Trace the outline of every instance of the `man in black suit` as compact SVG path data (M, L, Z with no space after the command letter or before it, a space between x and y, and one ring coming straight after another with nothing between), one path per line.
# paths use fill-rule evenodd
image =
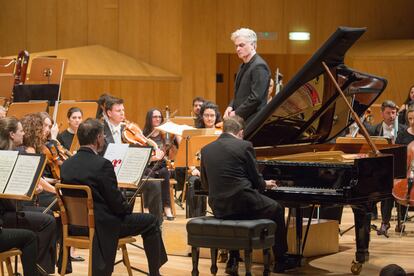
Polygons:
M249 121L250 118L253 118L256 113L267 104L268 88L270 81L270 70L266 62L256 53L257 41L257 37L255 32L249 29L242 28L232 33L231 38L235 45L237 54L240 59L242 59L243 63L240 67L236 77L234 88L234 97L227 108L224 113L224 118L235 115L242 117L245 121Z
M222 219L256 219L265 218L273 220L277 224L275 236L275 243L273 250L276 260L274 272L282 272L287 269L295 267L295 263L286 255L287 249L286 230L284 218L284 208L275 201L259 193L267 189L276 188L276 182L273 180L264 180L257 168L255 153L251 143L243 140L244 120L238 116L234 116L224 120L224 126L223 133L217 140L202 148L201 153L201 179L203 188L209 191L209 204L213 212L215 217ZM231 251L229 261L227 264L226 272L232 274L237 273L237 266L238 252Z
M133 235L133 236L141 234L143 238L145 251L148 261L150 275L159 275L159 268L168 260L163 243L160 230L157 219L152 214L131 213L132 206L129 205L118 188L116 177L112 163L108 160L98 155L104 144L104 135L103 126L97 119L89 119L80 125L77 133L79 141L81 147L77 153L63 164L61 170L61 175L62 183L67 183L90 186L93 194L95 218L96 232L93 243L93 275L111 275L113 268L116 253L118 238Z
M373 126L367 123L364 124L368 131L371 136L381 136L385 137L389 139L394 143L397 136L397 132L402 132L405 130L406 126L397 123L396 119L398 118L398 112L396 104L392 100L387 100L382 103L381 108L381 116L383 120L379 123L377 125ZM381 200L381 215L382 221L381 226L378 231L377 230L378 235L383 235L388 236L388 230L390 227L390 222L394 200L391 197L390 199ZM377 213L378 212L376 206L374 206L374 218L378 216Z

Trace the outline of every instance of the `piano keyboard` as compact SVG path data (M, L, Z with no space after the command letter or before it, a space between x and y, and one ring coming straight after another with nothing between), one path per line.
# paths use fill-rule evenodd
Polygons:
M296 187L286 186L279 186L271 189L273 190L287 192L292 192L301 193L299 192L308 193L318 193L333 194L337 194L337 191L334 189L326 188L306 187L300 187L294 186Z

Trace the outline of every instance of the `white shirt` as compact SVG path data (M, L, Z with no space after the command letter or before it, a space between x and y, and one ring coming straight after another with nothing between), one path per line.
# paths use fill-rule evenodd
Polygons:
M390 139L394 142L396 137L395 136L394 124L390 125L390 126L383 122L382 124L383 132L383 136Z
M108 125L111 131L112 137L113 135L114 143L118 144L122 144L121 129L121 124L119 124L116 126L115 126L109 121L108 120Z

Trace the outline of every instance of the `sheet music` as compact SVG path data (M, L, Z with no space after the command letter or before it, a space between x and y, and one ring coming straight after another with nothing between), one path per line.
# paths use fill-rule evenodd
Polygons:
M124 161L127 152L129 148L129 144L118 144L110 143L107 148L104 155L104 158L108 159L113 164L116 176L117 175L118 175L120 169Z
M117 177L118 182L125 183L135 183L140 180L143 174L150 157L152 149L148 147L130 147L127 152L118 174Z
M13 171L12 175L6 188L4 192L5 194L9 194L26 195L30 188L32 184L41 158L40 156L26 155L19 155Z
M13 170L14 165L18 156L18 151L0 151L0 193L3 193L11 174Z
M192 130L197 128L194 128L194 127L186 125L179 125L169 121L157 127L154 128L160 131L181 136L184 130Z

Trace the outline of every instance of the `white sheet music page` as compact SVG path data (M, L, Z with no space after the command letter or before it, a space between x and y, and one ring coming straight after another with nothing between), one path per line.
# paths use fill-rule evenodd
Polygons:
M154 128L163 132L169 133L181 136L184 130L188 130L197 129L193 127L186 125L179 125L169 121L157 127Z
M108 159L113 164L116 176L117 175L118 175L120 169L124 161L127 152L129 147L129 144L118 144L110 143L107 148L104 155L104 158Z
M40 156L26 155L19 155L8 184L4 192L6 194L26 195L30 188L32 184L41 158Z
M0 151L0 193L3 193L6 187L8 181L12 172L18 156L18 151Z
M123 183L135 183L140 180L143 174L150 157L152 149L149 147L130 147L127 152L125 158L117 177L118 182Z

